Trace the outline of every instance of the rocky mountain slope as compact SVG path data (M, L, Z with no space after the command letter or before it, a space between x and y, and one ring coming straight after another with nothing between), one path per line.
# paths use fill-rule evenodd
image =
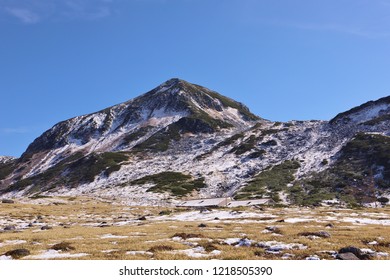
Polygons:
M3 197L45 195L90 195L115 198L134 204L159 204L192 197L210 197L230 195L238 199L269 197L279 203L318 204L324 201L344 201L353 204L379 201L385 203L390 189L390 97L369 102L338 115L330 121L292 121L284 123L265 120L254 115L242 104L206 88L177 79L171 79L147 93L127 102L90 114L60 122L37 138L19 159L0 160L0 191Z

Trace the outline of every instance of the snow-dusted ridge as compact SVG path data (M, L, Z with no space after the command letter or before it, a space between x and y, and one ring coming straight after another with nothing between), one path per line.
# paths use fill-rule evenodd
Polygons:
M5 163L7 163L16 159L15 157L9 156L0 156L0 164Z

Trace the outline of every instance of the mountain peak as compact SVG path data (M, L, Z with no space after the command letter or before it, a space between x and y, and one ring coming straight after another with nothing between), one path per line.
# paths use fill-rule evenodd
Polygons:
M187 82L177 78L172 78L146 93L136 98L91 114L77 117L58 123L34 141L25 152L24 158L28 155L60 148L81 149L99 151L107 151L129 149L155 134L154 138L168 130L178 130L174 138L179 139L179 134L190 133L196 134L203 133L214 133L224 128L232 129L244 127L255 121L261 120L260 118L251 113L246 106L207 88Z
M175 85L181 82L183 82L187 83L187 82L181 79L177 78L172 78L168 80L164 83L163 84L171 85Z
M171 78L158 86L150 92L161 93L163 93L168 91L168 93L173 94L177 94L181 93L181 94L185 93L189 93L191 92L190 88L197 85L191 83L181 79L177 78ZM206 89L206 88L199 86L198 85L199 88Z
M185 111L191 114L201 111L208 114L213 113L209 110L220 112L227 110L237 110L238 118L241 118L245 121L258 121L260 118L251 113L247 107L243 104L200 85L195 84L176 78L172 78L161 84L152 90L140 96L134 100L136 104L146 104L150 109L154 109L169 111Z

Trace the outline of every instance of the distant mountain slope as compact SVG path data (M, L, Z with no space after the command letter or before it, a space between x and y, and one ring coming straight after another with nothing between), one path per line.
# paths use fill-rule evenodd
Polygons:
M339 114L334 118L330 122L331 124L344 123L344 124L351 123L363 125L369 125L378 124L382 122L390 120L390 96L374 101L370 101L359 106L351 109L345 112Z
M207 88L178 79L171 79L152 90L136 98L91 114L77 117L58 123L35 140L19 159L0 159L0 192L5 196L32 196L37 194L56 195L92 195L104 197L115 197L132 204L147 205L192 197L210 197L230 195L238 199L269 197L280 203L317 204L324 200L336 199L354 203L372 202L389 194L388 137L390 133L390 97L369 102L338 115L330 121L292 121L284 123L265 120L253 115L246 106Z

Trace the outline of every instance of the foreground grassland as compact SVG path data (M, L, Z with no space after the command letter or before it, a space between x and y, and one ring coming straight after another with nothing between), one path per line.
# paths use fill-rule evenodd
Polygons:
M371 259L390 259L390 208L365 209L307 208L277 208L265 207L261 209L256 208L218 209L202 212L198 210L188 209L152 207L135 207L116 204L112 202L80 197L78 198L41 198L33 200L17 201L13 204L0 204L0 260L13 258L30 259L138 259L179 260L192 259L308 259L335 259L335 253L343 247L354 246L370 253ZM29 254L13 255L6 253L18 249L27 249Z

